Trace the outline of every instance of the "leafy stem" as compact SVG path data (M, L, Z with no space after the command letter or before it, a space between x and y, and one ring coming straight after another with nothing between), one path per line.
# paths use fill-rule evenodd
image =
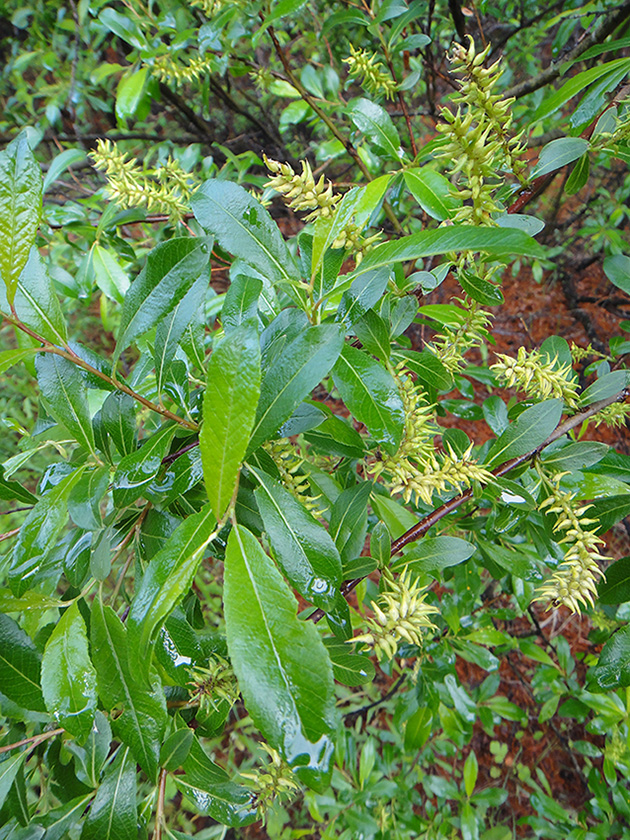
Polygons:
M125 383L120 381L114 376L110 376L87 362L79 356L69 347L64 348L56 346L30 328L21 321L14 311L11 315L0 311L0 315L8 322L42 344L40 351L57 355L68 360L87 372L99 378L113 387L127 394L147 408L184 427L193 431L198 431L198 425L193 422L180 417L169 410L154 403L135 391Z

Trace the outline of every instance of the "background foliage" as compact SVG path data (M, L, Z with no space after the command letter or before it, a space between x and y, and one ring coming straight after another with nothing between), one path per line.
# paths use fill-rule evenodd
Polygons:
M0 6L0 266L4 348L0 354L2 548L0 602L0 838L401 838L622 837L629 834L630 560L613 540L630 510L630 457L626 441L630 262L627 246L629 3L337 2L311 0L18 3ZM501 313L527 284L556 281L582 330L578 345L544 322L544 340L497 346ZM604 271L597 296L579 298L574 276L588 268ZM586 306L595 301L606 313L604 336Z

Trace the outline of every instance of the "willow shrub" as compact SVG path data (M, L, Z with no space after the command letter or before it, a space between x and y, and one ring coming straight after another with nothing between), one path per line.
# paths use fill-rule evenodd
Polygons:
M573 661L563 645L545 647L497 628L496 621L528 613L531 604L589 611L608 632L617 627L598 605L624 603L630 596L628 557L609 566L602 534L630 511L630 459L597 441L582 440L589 424L623 425L628 415L624 342L617 337L608 357L550 335L537 350L521 348L514 358L492 353L491 334L505 267L514 260L546 260L537 218L505 212L517 190L530 190L522 136L513 133L511 104L498 90L501 71L468 41L450 55L460 88L438 123L439 137L412 156L380 99L394 96L395 84L372 54L353 49L346 63L368 92L348 105L366 159L382 161L381 174L343 192L310 169L267 158L269 185L308 224L287 242L257 192L215 176L198 183L173 159L147 171L109 141L97 144L92 161L107 174L110 200L97 228L111 246L91 245L91 265L117 338L109 356L73 339L50 270L50 251L37 248L42 209L42 174L24 132L0 154L0 264L3 318L16 329L17 345L0 353L0 371L22 363L35 376L41 397L40 418L23 448L5 463L0 497L25 511L4 559L0 607L0 703L4 720L0 764L1 837L89 838L186 837L172 801L223 826L246 826L302 793L323 837L479 836L504 837L486 814L505 802L505 790L478 785L478 760L469 745L476 720L490 736L505 719L527 726L523 711L497 693L499 660L517 648L540 668L541 722L569 695L610 739L602 770L595 745L580 748L590 763L590 825L613 834L624 820L626 713L617 693L630 682L630 644L623 628L606 643L587 690L576 681ZM577 161L572 178L587 180L589 158L627 156L628 118L624 103L615 103L589 139L564 137L545 146L533 179ZM360 707L378 668L386 674L406 674L407 684L390 702L396 755L386 760L376 736L358 746L343 728L339 704ZM571 836L580 828L541 780L529 775L534 827L539 836ZM269 757L257 767L221 762L223 737L246 712ZM138 221L138 207L170 217L166 235L147 252L144 241L116 236L117 225ZM448 413L486 422L493 436L482 445L439 421ZM406 235L396 217L403 196L418 203L432 224ZM421 294L438 286L449 273L457 277L462 295L447 305L424 305ZM489 673L481 688L467 689L457 678L457 656ZM32 491L15 479L37 452L49 461ZM598 77L587 70L554 96L557 108ZM607 273L620 289L628 291L627 257L613 254ZM217 297L209 286L216 259L229 267L229 288ZM432 339L414 350L405 332L413 322L429 326ZM439 756L464 757L463 778L446 778ZM130 284L118 260L144 264Z

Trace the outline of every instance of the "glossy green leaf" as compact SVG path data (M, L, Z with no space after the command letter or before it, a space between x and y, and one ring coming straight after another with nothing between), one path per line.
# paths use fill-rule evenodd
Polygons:
M542 452L541 458L546 467L556 472L572 471L590 467L601 461L609 450L609 446L604 443L593 441L579 441L569 443L561 447L551 450L547 449Z
M110 252L95 242L91 252L91 266L94 272L96 284L105 295L112 300L122 304L126 293L129 287L129 278L116 259Z
M341 581L341 561L336 547L328 532L284 487L261 471L249 468L261 486L255 491L256 502L275 557L292 586L306 599L327 612L336 602Z
M81 371L76 365L66 359L53 354L40 354L36 359L37 378L41 393L52 416L67 429L82 447L94 453L95 443L87 396L87 387Z
M46 836L47 840L66 840L70 835L70 831L80 820L93 794L91 791L88 795L76 797L65 803L57 807L52 809L40 818L40 823L46 830Z
M41 656L28 634L12 619L0 612L0 684L2 693L15 703L24 708L39 712L46 711L40 683Z
M606 569L605 578L599 585L598 589L599 601L604 604L618 604L630 601L630 557L624 557L612 564Z
M58 180L59 176L67 170L74 164L83 162L86 158L86 154L83 149L75 148L71 148L63 151L54 157L51 161L47 171L46 171L43 183L43 192L45 193L52 184Z
M50 277L41 257L37 249L32 248L25 266L17 281L14 303L16 313L22 322L28 326L39 335L55 344L64 345L68 339L67 330L59 302Z
M385 289L390 276L389 268L381 268L359 275L353 282L349 290L344 293L336 317L350 327L380 300Z
M372 488L371 482L363 482L343 491L334 503L331 516L329 532L337 547L345 570L346 564L360 555L363 547L367 526L367 507Z
M212 241L204 238L198 239L182 237L169 240L158 245L149 253L145 266L130 287L125 297L114 358L118 358L123 350L172 311L200 277L207 275Z
M91 615L91 647L93 660L97 675L98 694L107 712L117 710L111 722L114 733L130 748L134 758L153 782L157 779L160 749L166 731L167 714L163 688L158 676L153 677L150 691L138 682L129 664L127 630L112 609L103 605L99 597L94 599Z
M21 132L0 154L0 217L2 221L0 228L0 276L4 282L9 303L13 302L19 277L26 263L38 229L42 206L42 179L39 166L31 150L25 132Z
M622 58L597 65L572 77L560 88L550 95L545 96L533 116L533 121L538 121L552 114L582 90L602 76L623 65L627 66L630 73L630 59Z
M415 711L413 715L408 720L405 726L404 741L405 751L416 751L422 748L430 736L433 719L431 711L428 707L421 707Z
M20 752L12 752L0 762L0 808L4 803L6 798L10 791L16 777L27 755L27 750Z
M258 303L263 286L262 280L240 274L231 282L226 294L221 314L221 321L226 335L235 330L244 322L255 319L258 311Z
M384 568L390 564L391 554L391 536L387 527L383 521L378 521L373 529L370 538L370 554L377 564L379 568Z
M406 186L423 210L430 216L440 222L450 218L453 210L461 203L453 196L451 184L445 176L438 172L427 167L404 170L403 175Z
M203 556L204 550L217 523L211 507L208 503L199 513L190 516L175 530L162 549L151 559L133 599L127 620L128 641L133 672L148 678L149 673L151 646L159 629L174 607L190 587Z
M338 357L343 344L343 332L340 325L330 323L307 327L283 348L282 352L265 372L262 383L255 423L247 453L254 451L261 443L273 436L279 428L292 414L294 410L331 369Z
M502 569L519 578L539 584L543 579L538 556L533 548L529 552L527 544L513 546L501 545L477 538L476 542L483 558L496 566L503 575Z
M26 592L32 584L32 578L36 575L39 565L54 546L60 533L68 518L67 498L72 488L82 475L83 468L78 468L52 488L41 498L29 513L21 527L12 555L9 573L9 580L12 592L18 598Z
M168 737L162 746L159 760L160 766L169 771L174 771L178 769L188 757L194 737L194 733L192 729L186 728L176 730Z
M630 296L630 257L622 254L609 255L604 259L603 266L604 272L612 284Z
M587 183L590 171L590 161L588 153L585 153L575 164L567 181L565 187L566 194L570 196L575 195Z
M299 278L297 268L277 226L266 209L241 186L223 180L207 180L192 198L191 205L196 218L203 228L215 236L222 247L254 267L275 284L293 285Z
M198 739L194 737L187 757L183 765L184 775L178 775L174 777L178 787L192 802L199 813L209 815L219 822L231 826L244 826L257 819L252 795L246 788L232 782L226 772L209 759Z
M131 118L135 115L142 100L147 80L149 69L148 65L126 75L121 78L116 93L116 103L115 108L117 118L123 122Z
M618 495L610 496L606 498L596 499L588 511L588 518L600 520L597 529L597 534L604 534L615 524L630 514L630 494L626 493Z
M427 349L419 352L410 350L401 350L397 348L392 355L395 362L405 359L405 366L418 377L420 381L431 387L441 391L450 390L453 386L452 376L437 357Z
M162 465L162 460L166 453L176 429L175 425L165 425L157 431L135 451L121 459L114 475L112 484L114 502L117 507L123 507L132 503L142 496L144 490L157 475Z
M35 504L38 498L32 494L29 490L16 481L9 481L4 478L4 470L0 464L0 499L7 501L19 501L26 505Z
M121 455L126 456L136 451L136 424L135 401L131 396L120 391L115 391L107 396L100 410L102 424L105 431L111 438Z
M110 753L112 734L110 723L103 713L97 709L95 713L94 723L86 742L81 747L75 740L69 740L65 746L74 755L77 778L89 787L94 788L98 786L102 770Z
M435 572L447 567L453 566L466 561L471 557L475 550L474 545L460 538L444 536L440 536L433 538L424 538L415 543L413 547L404 554L393 559L390 567L394 570L401 570L407 566L415 572Z
M587 406L599 400L608 398L620 393L630 384L630 371L626 370L616 370L602 376L584 390L580 397L580 405Z
M463 772L463 776L466 796L470 798L474 790L477 781L478 773L478 761L474 749L471 750L464 763Z
M359 98L349 102L344 111L355 126L373 142L376 148L392 160L398 163L402 155L402 150L398 133L389 115L385 109L370 100L363 98Z
M578 137L563 137L552 141L545 146L541 150L538 162L531 175L532 178L540 177L561 168L583 156L587 152L589 145L588 140Z
M364 441L357 431L344 419L333 415L329 417L315 429L310 430L305 433L305 439L316 447L317 451L341 457L348 457L352 459L361 459L365 451L365 445Z
M373 310L369 310L360 318L354 322L353 329L358 339L368 352L384 360L389 358L391 349L389 332L388 327L384 320Z
M87 739L94 723L94 715L97 704L96 673L89 656L87 634L84 620L75 601L63 614L50 635L43 654L41 669L41 682L43 695L46 706L57 722L81 743Z
M27 348L23 349L16 349L0 351L0 376L8 370L14 365L25 359L31 358L38 352L38 348Z
M333 670L334 679L344 685L356 687L373 681L375 674L375 667L369 657L364 655L353 653L346 644L337 641L332 638L323 640L331 659Z
M166 317L160 320L157 325L154 346L154 357L158 392L162 391L163 383L181 340L193 317L197 311L204 311L206 294L208 286L208 277L202 274Z
M333 379L346 405L357 420L365 425L373 437L391 453L395 452L401 440L404 420L404 411L399 389L391 374L380 364L367 354L349 345L345 345L333 369Z
M109 30L123 40L135 47L141 49L147 47L147 42L138 18L128 16L109 7L102 9L99 15L99 22Z
M500 289L491 282L476 275L463 271L458 274L459 282L463 290L469 297L485 306L496 306L504 303L504 298Z
M507 428L492 445L489 451L486 466L497 466L512 458L532 452L545 441L558 425L562 414L563 406L562 400L552 399L535 405L527 409L512 423Z
M331 736L335 726L332 667L315 625L296 619L297 603L271 560L251 533L241 526L235 525L230 533L225 560L224 602L228 647L232 664L248 711L267 741L281 752L301 781L320 789L326 786L329 776L332 747Z
M625 626L620 629L607 641L602 650L597 666L591 670L592 675L602 689L609 691L630 685L630 626Z
M94 798L81 834L81 840L137 840L138 835L137 822L136 789L136 771L135 762L128 748L120 747L114 760L107 770Z
M259 339L257 331L250 323L240 325L226 336L213 352L208 366L206 388L203 405L204 420L199 437L200 449L208 498L217 519L222 518L233 496L241 464L246 451L255 420L261 384Z

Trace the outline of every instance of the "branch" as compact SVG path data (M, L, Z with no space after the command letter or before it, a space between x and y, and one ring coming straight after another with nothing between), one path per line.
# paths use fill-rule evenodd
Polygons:
M491 473L495 478L499 478L532 459L548 446L597 413L611 404L625 400L630 394L630 389L625 389L622 393L597 401L583 411L569 418L557 427L544 442L534 449L520 456L511 459ZM473 495L472 488L446 502L424 517L397 539L392 542L391 549L391 556L399 552L406 546L422 537L443 518L457 510L460 506L471 499ZM343 582L340 591L345 598L366 576ZM324 617L325 612L319 608L309 616L309 620L317 622Z
M626 0L607 16L601 19L589 34L585 35L576 46L565 55L552 62L548 67L536 76L511 87L504 94L505 98L513 97L519 98L537 90L558 78L562 73L562 68L569 62L574 62L591 47L602 42L622 23L630 17L630 0Z

